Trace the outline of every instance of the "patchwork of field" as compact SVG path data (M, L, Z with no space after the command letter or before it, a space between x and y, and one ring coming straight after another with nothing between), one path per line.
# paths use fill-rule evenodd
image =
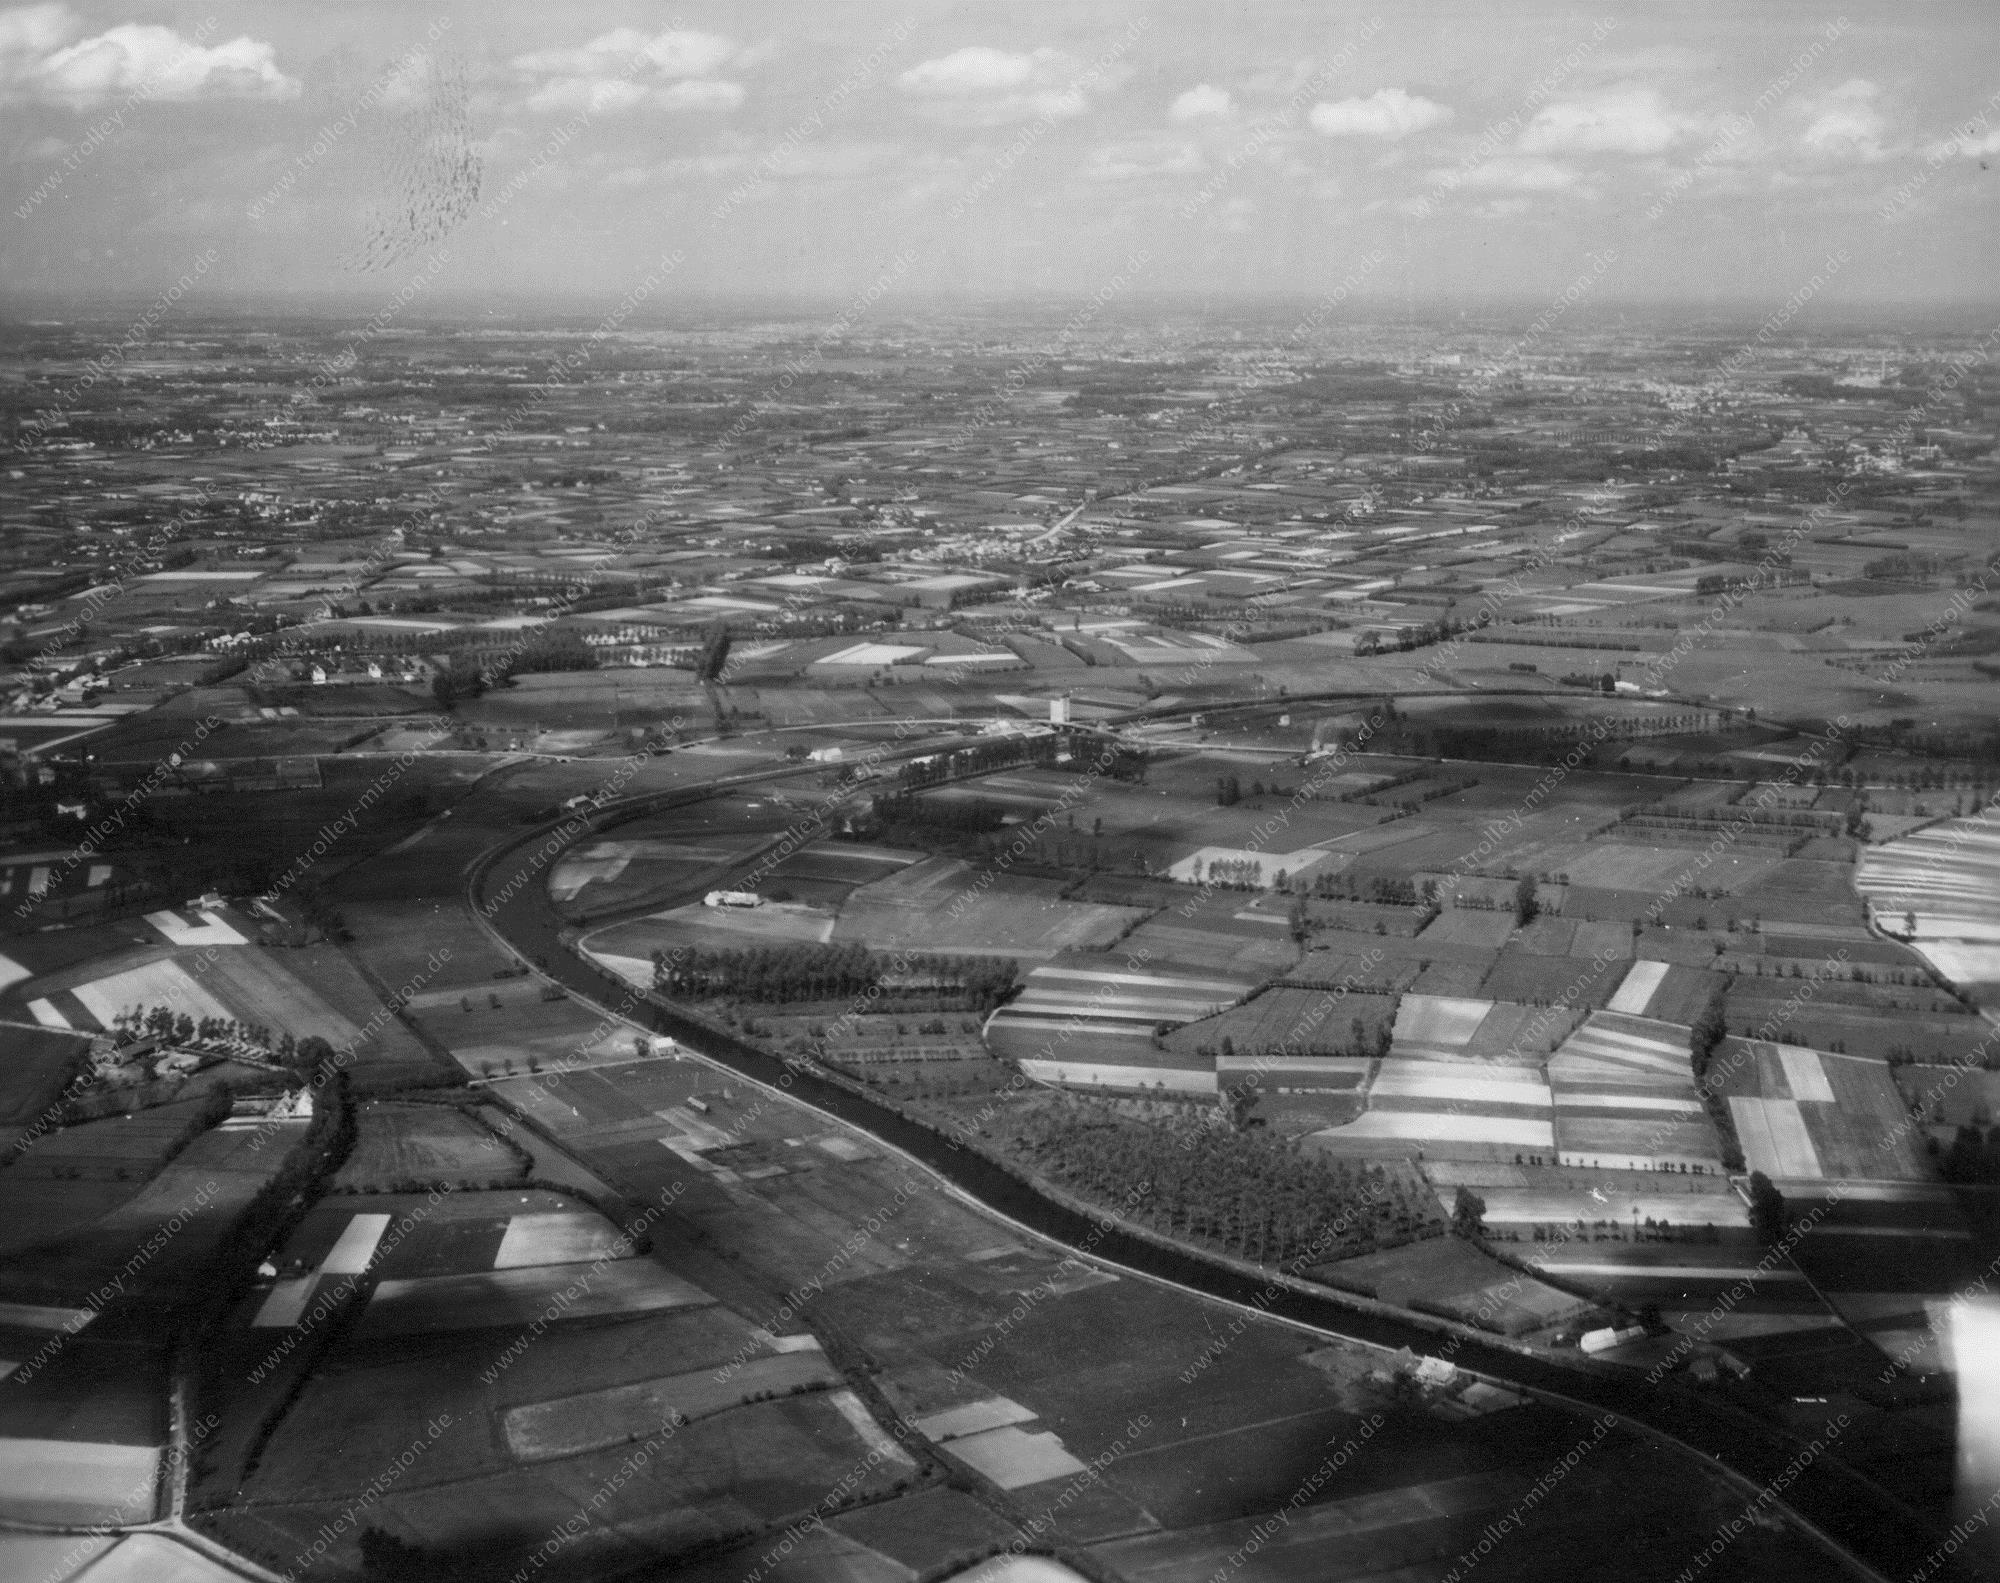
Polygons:
M1147 915L1144 909L1062 900L1047 884L1006 875L982 876L956 859L932 858L855 889L843 904L831 938L886 951L907 950L1036 958L1112 943Z
M249 945L232 932L233 947L183 955L163 955L99 976L85 966L49 975L27 986L27 1010L36 1021L49 1028L95 1032L110 1029L121 1014L163 1005L198 1021L207 1018L259 1023L303 1037L316 1034L339 1046L357 1038L359 1026L289 968L315 967L317 953L279 954ZM378 998L368 995L371 1017Z
M1491 1001L1407 993L1401 998L1389 1056L1381 1061L1367 1092L1367 1111L1350 1123L1311 1134L1310 1146L1327 1152L1378 1155L1392 1142L1450 1154L1465 1151L1483 1159L1501 1151L1550 1150L1555 1146L1550 1092L1536 1065L1477 1060L1466 1051L1496 1009ZM1503 1022L1518 1027L1517 1008L1508 1008Z
M1886 930L1906 938L1944 979L1984 1007L2000 1005L2000 828L1988 819L1991 809L1976 818L1955 819L1863 851L1854 880L1875 921Z
M1557 1325L1590 1306L1573 1296L1523 1275L1471 1244L1455 1237L1437 1237L1318 1268L1338 1282L1359 1283L1383 1301L1406 1305L1415 1298L1443 1308L1471 1323L1516 1336Z
M1282 972L1298 961L1299 949L1291 937L1286 905L1274 894L1219 891L1207 893L1181 886L1182 894L1163 898L1168 902L1120 943L1125 949L1175 961L1191 961L1230 975L1254 975L1260 979Z
M486 1274L423 1277L379 1281L355 1333L362 1340L460 1330L524 1327L552 1311L576 1319L617 1316L698 1305L714 1300L706 1292L649 1264L633 1261L612 1265L586 1279L567 1265L498 1269Z
M829 910L799 903L770 903L753 908L708 907L698 902L592 932L591 950L631 960L648 960L656 949L671 952L681 948L726 949L790 943L824 943L833 937L837 914Z
M1158 1084L1186 1092L1214 1092L1213 1061L1178 1043L1155 1047L1152 1031L1161 1023L1197 1023L1223 1010L1256 986L1252 980L1190 969L1144 966L1118 955L1068 954L1030 971L1023 992L989 1018L984 1035L993 1054L1018 1061L1037 1080L1071 1086L1151 1087Z
M1908 1114L1886 1062L1774 1042L1728 1039L1715 1060L1750 1170L1760 1170L1777 1182L1811 1182L1825 1179L1924 1182L1934 1175L1921 1154L1922 1131L1908 1125Z
M343 1301L359 1289L358 1277L375 1277L363 1330L387 1334L511 1324L523 1303L540 1307L587 1275L591 1291L566 1297L557 1310L566 1314L639 1312L691 1302L687 1290L642 1261L630 1270L611 1266L635 1258L633 1245L596 1211L577 1209L562 1197L537 1190L527 1193L460 1193L447 1198L406 1194L358 1200L389 1207L354 1211L355 1197L336 1194L315 1207L289 1240L279 1261L284 1273L261 1294L247 1323L258 1330L294 1327L321 1300Z
M227 1018L233 1014L178 961L170 957L83 983L28 1001L28 1008L36 1021L47 1027L100 1031L110 1028L120 1015L162 1004L197 1021L209 1018Z
M599 911L671 898L673 892L696 892L720 883L731 870L770 845L797 817L784 791L768 790L762 793L718 796L692 807L665 811L620 824L615 833L598 836L567 852L548 875L549 896L561 905ZM701 766L695 749L649 765L664 784L686 779L704 769L721 774L719 765ZM625 789L629 793L649 788L636 782ZM753 750L761 760L767 750Z
M1862 851L1854 881L1877 919L1890 931L1903 932L1906 913L1914 913L1918 941L1937 939L2000 944L2000 824L1983 817L1951 820Z
M1445 944L1497 950L1514 934L1515 922L1511 912L1498 910L1446 908L1424 931L1421 938L1430 945Z
M1194 1055L1199 1047L1219 1048L1223 1039L1229 1039L1240 1056L1262 1053L1308 1054L1316 1048L1345 1047L1353 1041L1356 1021L1368 1031L1393 1020L1397 1003L1393 998L1379 995L1275 986L1260 990L1247 1001L1211 1016L1185 1023L1166 1036L1165 1045L1179 1054Z
M1409 993L1400 1000L1393 1036L1392 1054L1399 1057L1418 1058L1461 1055L1493 1007L1492 1001Z
M1592 842L1579 853L1572 853L1561 867L1572 885L1635 893L1649 899L1672 888L1704 853L1692 848L1632 844L1613 840ZM1739 842L1717 855L1702 873L1701 883L1712 890L1737 891L1771 874L1783 860L1777 851L1757 852Z
M701 1369L634 1384L614 1386L509 1410L502 1419L508 1447L519 1460L529 1462L574 1455L640 1439L675 1421L686 1422L727 1410L762 1395L784 1395L837 1386L843 1378L816 1347L749 1359L739 1366Z
M1576 1167L1610 1167L1646 1171L1682 1169L1721 1172L1720 1145L1694 1086L1686 1027L1613 1011L1593 1013L1549 1060L1547 1069L1554 1100L1560 1163Z
M356 1108L356 1143L334 1179L335 1189L394 1185L400 1183L449 1181L457 1185L486 1184L521 1177L527 1165L499 1139L464 1113L453 1108L370 1101Z

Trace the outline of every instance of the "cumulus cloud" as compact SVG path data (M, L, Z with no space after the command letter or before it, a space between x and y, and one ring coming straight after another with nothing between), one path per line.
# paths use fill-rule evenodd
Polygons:
M1478 190L1524 192L1550 192L1566 190L1576 186L1581 177L1573 167L1545 159L1502 156L1462 171L1448 170L1432 172L1432 180L1448 187L1463 187Z
M1179 123L1209 118L1225 117L1233 112L1234 102L1228 91L1203 83L1189 89L1175 99L1169 109L1169 117Z
M582 45L537 51L515 57L510 64L531 83L526 103L533 110L556 112L616 113L645 107L671 111L728 111L745 99L743 86L714 75L739 56L736 44L720 35L679 29L650 35L633 28L620 28L593 38Z
M1518 146L1526 155L1607 153L1645 155L1660 153L1697 128L1697 121L1673 112L1657 89L1627 84L1543 107L1524 130Z
M1370 96L1316 104L1308 114L1309 125L1325 136L1353 136L1395 140L1450 120L1454 112L1447 107L1399 88L1385 88Z
M1193 174L1205 168L1206 162L1199 148L1179 138L1163 137L1156 139L1137 139L1108 145L1095 151L1085 169L1086 178L1098 181L1118 181Z
M1813 118L1802 135L1802 143L1813 152L1823 156L1874 161L1886 156L1882 141L1887 121L1876 105L1880 87L1866 79L1854 78L1821 96L1813 110Z
M278 68L273 45L242 36L213 46L162 25L127 23L81 38L84 28L65 4L42 4L0 12L0 94L9 99L87 107L135 95L179 102L221 98L290 99L301 93L301 84Z
M1081 64L1060 51L1044 47L1028 52L1009 52L986 46L967 46L948 55L924 61L901 73L897 86L933 118L966 125L988 126L1041 118L1068 119L1087 113L1089 102ZM1106 74L1096 73L1093 80L1106 81Z
M1925 157L1934 162L1954 157L1983 159L2000 151L2000 128L1980 132L1976 126L1969 125L1950 137L1933 142L1924 149Z

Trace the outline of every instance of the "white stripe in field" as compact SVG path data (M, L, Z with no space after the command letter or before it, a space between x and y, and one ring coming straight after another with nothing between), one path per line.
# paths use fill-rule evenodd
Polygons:
M1807 1187L1800 1196L1804 1199L1837 1202L1848 1199L1882 1202L1914 1203L1918 1202L1955 1203L1959 1195L1950 1187L1941 1183L1878 1181L1851 1181L1843 1184L1837 1193L1823 1188L1817 1191Z
M1075 1029L1077 1024L1069 1018L1053 1016L1016 1015L1007 1007L993 1019L993 1027L1009 1029L1058 1032ZM1152 1026L1127 1023L1096 1026L1089 1029L1092 1039L1108 1037L1131 1037L1150 1040L1152 1033Z
M1834 1236L1863 1236L1920 1239L1970 1240L1971 1232L1964 1228L1937 1228L1822 1224L1811 1229L1813 1237Z
M618 1229L596 1213L557 1212L511 1216L492 1264L497 1269L535 1265L586 1263L601 1259L617 1259L632 1256L634 1248Z
M1679 1080L1666 1075L1639 1071L1627 1066L1591 1057L1567 1055L1549 1061L1548 1074L1552 1085L1615 1084L1656 1089L1676 1089L1683 1086Z
M1251 985L1243 981L1222 980L1187 977L1172 977L1156 974L1134 974L1052 967L1037 967L1030 974L1030 981L1045 978L1075 979L1089 982L1134 984L1157 990L1161 989L1180 991L1210 990L1227 993L1233 998L1244 993Z
M96 1310L88 1308L77 1309L0 1301L0 1323L31 1329L74 1332L89 1324L96 1316Z
M1555 1258L1540 1258L1530 1255L1528 1260L1537 1267L1552 1272L1640 1278L1684 1279L1709 1279L1717 1281L1771 1282L1775 1281L1802 1282L1806 1276L1795 1270L1759 1270L1753 1267L1678 1265L1647 1265L1606 1262L1573 1262Z
M778 1355L822 1350L822 1344L816 1336L808 1334L794 1334L778 1335L759 1327L752 1327L751 1334L754 1339Z
M289 1328L297 1323L304 1312L317 1281L316 1275L279 1280L266 1298L252 1322L252 1328Z
M366 1270L392 1217L388 1213L370 1213L354 1214L320 1266L319 1273L329 1275L359 1274Z
M32 976L29 970L0 953L0 991L4 991L11 986Z
M1449 1142L1486 1143L1554 1150L1554 1129L1550 1121L1524 1118L1387 1111L1370 1111L1352 1122L1310 1135L1336 1145L1342 1138L1381 1138L1427 1142Z
M45 1027L55 1029L68 1029L72 1026L50 1000L44 998L32 1000L28 1003L28 1009L36 1022Z
M872 1461L886 1461L895 1467L913 1469L916 1465L913 1459L884 1429L874 1418L852 1389L845 1389L831 1393L828 1400L870 1449Z
M932 1441L950 1440L996 1428L1031 1421L1038 1416L1035 1411L1004 1397L995 1396L917 1418L914 1425Z
M1070 1012L1135 1013L1145 1014L1157 1009L1163 1013L1169 1011L1192 1011L1201 1016L1224 1009L1225 1003L1211 998L1160 995L1091 995L1063 993L1029 987L1014 1004L1021 1006Z
M198 1021L209 1018L229 1019L233 1013L172 959L165 959L73 987L72 994L104 1027L110 1027L118 1016L136 1006L144 1008L162 1004L178 1015L186 1015Z
M194 946L218 944L245 944L247 939L212 911L199 912L200 924L191 924L176 912L163 910L146 915L146 921L171 943L177 946Z
M1699 1116L1703 1109L1697 1101L1667 1096L1620 1094L1564 1090L1555 1092L1554 1105L1562 1109L1582 1108L1599 1108L1667 1112Z
M46 1439L0 1438L0 1515L23 1516L64 1526L121 1525L153 1517L161 1447Z
M1462 1048L1473 1036L1494 1005L1491 1000L1414 994L1406 994L1399 1004L1394 1030L1395 1038Z
M1792 1098L1799 1101L1832 1103L1835 1097L1816 1052L1811 1049L1778 1045L1777 1051L1783 1066Z
M1395 1038L1392 1044L1393 1055L1398 1059L1427 1060L1462 1063L1465 1059L1465 1047L1461 1045L1448 1045Z
M1550 1090L1541 1084L1473 1079L1461 1075L1439 1076L1422 1073L1401 1073L1394 1070L1395 1062L1386 1062L1370 1091L1371 1102L1391 1098L1458 1100L1473 1104L1494 1104L1547 1107L1551 1102Z
M1578 1035L1587 1038L1595 1045L1605 1050L1629 1054L1634 1057L1678 1059L1685 1054L1688 1036L1686 1030L1677 1030L1677 1037L1669 1038L1626 1030L1592 1021Z
M2000 943L1980 944L1935 939L1919 940L1915 948L1947 979L1962 984L2000 981ZM2000 942L2000 926L1996 926L1993 938Z
M1016 1489L1085 1472L1085 1465L1066 1450L1054 1432L1031 1433L1016 1426L1003 1426L951 1442L952 1453L1004 1489Z
M1593 1025L1619 1034L1677 1046L1685 1041L1688 1029L1685 1024L1648 1016L1599 1011L1592 1014L1591 1021Z
M1730 1097L1729 1104L1749 1170L1761 1171L1771 1178L1819 1178L1825 1175L1795 1100Z
M1646 960L1633 962L1607 1007L1610 1011L1637 1015L1643 1013L1666 976L1668 963Z
M1135 1090L1163 1086L1167 1091L1211 1095L1216 1092L1216 1080L1213 1071L1193 1071L1169 1068L1025 1059L1019 1062L1022 1072L1035 1082L1059 1086Z
M1692 1076L1687 1053L1669 1054L1665 1052L1618 1046L1611 1041L1584 1033L1573 1037L1565 1043L1555 1058L1586 1057L1617 1063L1632 1069L1683 1077Z
M622 955L586 948L585 953L591 960L634 986L648 988L652 987L654 968L650 960Z

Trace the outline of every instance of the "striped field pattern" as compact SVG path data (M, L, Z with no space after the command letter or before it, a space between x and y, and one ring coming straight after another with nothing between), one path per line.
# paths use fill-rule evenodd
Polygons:
M1556 1108L1558 1152L1562 1164L1650 1170L1662 1166L1720 1171L1720 1146L1694 1086L1687 1027L1609 1010L1593 1013L1550 1059L1547 1070Z

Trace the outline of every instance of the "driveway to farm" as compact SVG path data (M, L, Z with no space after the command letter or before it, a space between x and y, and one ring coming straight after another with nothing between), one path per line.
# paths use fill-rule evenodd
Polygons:
M1320 1335L1431 1354L1447 1339L1459 1367L1579 1413L1612 1413L1628 1427L1703 1457L1752 1496L1778 1507L1860 1575L1883 1578L1906 1572L1910 1557L1931 1554L1942 1538L1914 1512L1831 1457L1811 1455L1800 1439L1725 1402L1677 1386L1647 1387L1635 1374L1608 1368L1573 1367L1506 1348L1485 1336L1380 1305L1344 1302L1332 1293L1287 1280L1274 1303L1267 1298L1272 1282L1186 1249L1096 1222L1075 1208L1044 1196L1010 1171L859 1090L799 1064L788 1064L648 993L634 1003L632 987L570 951L575 929L553 904L544 883L494 882L509 855L556 840L559 852L531 868L539 875L576 841L594 838L606 824L799 772L791 765L609 804L590 818L552 821L497 845L474 863L466 897L472 916L525 962L542 964L546 976L605 1014L622 1001L634 1026L664 1034L744 1079L781 1091L914 1160L991 1213L1072 1249L1092 1248L1080 1256L1217 1301L1248 1306ZM1766 1493L1784 1488L1783 1502Z

